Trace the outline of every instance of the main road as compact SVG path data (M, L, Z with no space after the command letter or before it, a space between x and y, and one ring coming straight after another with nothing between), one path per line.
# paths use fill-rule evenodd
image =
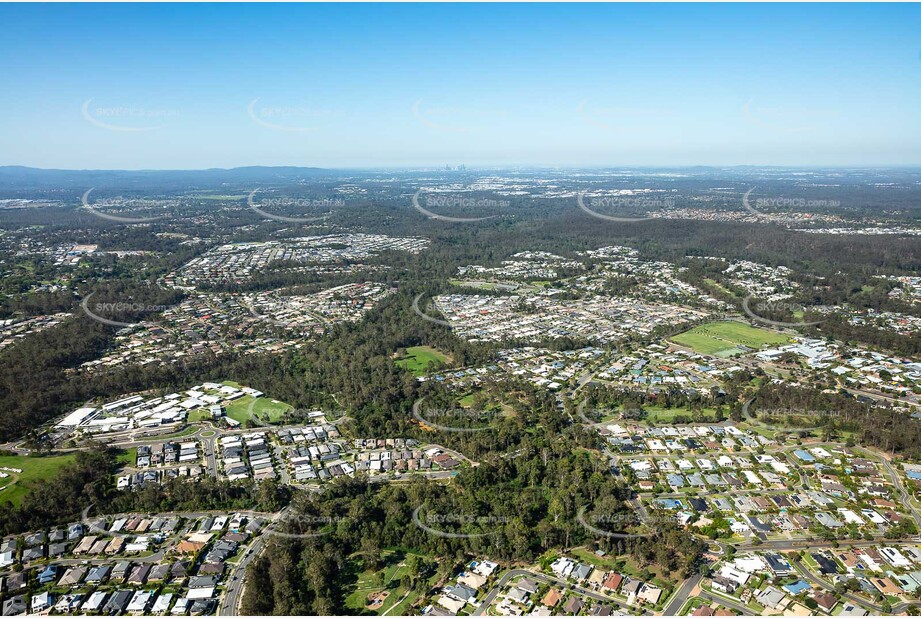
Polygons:
M700 573L687 579L677 591L673 597L665 607L663 611L663 615L668 616L677 616L679 612L687 601L691 593L700 583L703 577Z
M259 536L252 544L231 574L230 579L220 599L217 614L221 616L234 616L239 615L239 607L242 600L242 594L248 566L263 550L265 542L265 536Z

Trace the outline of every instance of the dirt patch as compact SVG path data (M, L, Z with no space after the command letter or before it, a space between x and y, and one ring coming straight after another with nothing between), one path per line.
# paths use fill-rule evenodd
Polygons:
M366 604L367 609L375 610L381 608L384 602L390 595L390 591L377 591L367 594L368 601Z

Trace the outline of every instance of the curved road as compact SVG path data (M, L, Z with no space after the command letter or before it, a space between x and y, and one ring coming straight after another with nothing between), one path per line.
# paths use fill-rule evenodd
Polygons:
M495 600L499 593L508 583L513 578L524 576L549 584L555 584L567 587L587 597L600 602L613 603L626 610L635 610L636 608L620 601L593 591L572 584L558 578L524 569L514 569L505 573L489 592L474 612L473 616L482 616L486 610Z

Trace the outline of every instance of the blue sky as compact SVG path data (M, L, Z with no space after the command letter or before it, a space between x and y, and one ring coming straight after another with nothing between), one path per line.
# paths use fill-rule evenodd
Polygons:
M349 5L13 5L0 5L0 64L0 165L72 168L193 168L274 165L337 167L410 167L465 163L469 166L745 165L862 165L921 164L921 8L917 5L808 4L680 5L519 4Z

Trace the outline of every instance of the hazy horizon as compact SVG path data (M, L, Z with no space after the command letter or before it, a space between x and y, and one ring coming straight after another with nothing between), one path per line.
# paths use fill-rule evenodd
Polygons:
M18 168L37 171L56 172L186 172L229 171L236 169L251 169L255 168L276 169L308 169L321 171L366 172L383 171L404 172L431 171L472 172L495 171L563 171L596 170L600 171L615 170L635 171L644 170L691 170L695 169L710 170L743 169L814 170L910 170L921 169L921 164L828 165L812 164L795 165L751 164L671 165L632 165L628 164L594 165L526 165L522 164L494 165L471 165L460 162L450 162L451 169L446 169L445 165L391 166L350 166L274 165L263 165L257 164L228 167L140 168L63 168L30 166L14 164L0 164L0 169ZM465 169L461 170L455 168L459 165L463 165Z

